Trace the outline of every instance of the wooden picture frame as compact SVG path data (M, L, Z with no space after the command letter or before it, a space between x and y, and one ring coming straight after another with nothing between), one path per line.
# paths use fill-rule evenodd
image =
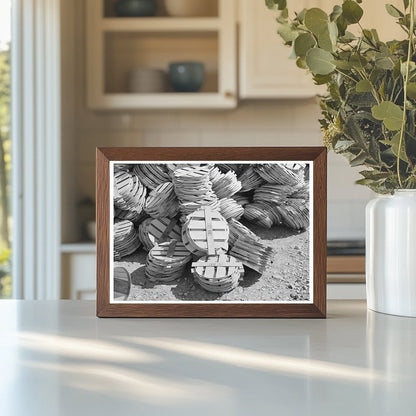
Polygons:
M96 155L97 246L97 317L205 317L218 318L223 317L238 318L326 318L326 223L327 199L326 192L327 170L327 150L323 147L265 147L215 148L211 147L199 148L137 148L97 148ZM114 302L114 290L111 281L114 272L113 255L113 217L113 175L122 163L132 166L154 163L170 165L185 162L202 164L223 162L234 163L244 169L251 163L254 169L258 166L269 166L275 164L286 166L304 166L304 170L309 172L308 185L310 192L308 201L309 213L308 243L310 248L309 255L309 296L306 301L226 301L215 299L215 301L152 301ZM110 300L110 286L113 292ZM227 166L221 163L217 166Z

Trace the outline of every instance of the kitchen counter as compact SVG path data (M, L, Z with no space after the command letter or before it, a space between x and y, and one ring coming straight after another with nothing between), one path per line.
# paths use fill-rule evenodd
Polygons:
M367 311L363 301L329 301L327 320L201 319L99 319L95 317L95 302L84 301L0 301L0 415L8 416L123 415L269 415L415 415L416 363L416 319L395 317Z

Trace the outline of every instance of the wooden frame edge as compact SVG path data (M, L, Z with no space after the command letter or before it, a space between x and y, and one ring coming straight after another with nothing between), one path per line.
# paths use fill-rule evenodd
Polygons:
M97 296L96 311L97 317L155 317L230 318L326 318L326 235L327 221L326 214L327 192L327 173L326 169L327 151L326 147L259 147L219 148L215 147L193 148L180 147L176 148L140 148L96 148L96 164L97 262ZM305 304L288 303L276 304L247 303L243 304L176 304L163 303L151 304L111 304L109 300L110 272L109 234L110 214L109 169L110 161L117 160L233 160L271 160L276 158L269 155L272 150L278 150L285 154L280 160L311 160L313 164L313 184L314 188L313 199L314 214L313 219L313 242L314 258L313 303ZM208 156L216 152L220 152L220 156ZM303 150L303 155L296 154ZM317 212L323 214L318 218ZM151 305L152 312L147 311ZM202 151L205 157L200 157Z

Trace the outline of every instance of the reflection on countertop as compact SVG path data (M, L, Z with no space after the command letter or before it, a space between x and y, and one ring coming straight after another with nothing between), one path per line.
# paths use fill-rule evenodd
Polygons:
M416 320L380 314L367 310L363 301L329 301L327 320L293 319L101 319L95 318L95 303L83 301L0 301L0 344L1 390L0 413L5 415L88 414L113 415L117 413L128 414L211 415L221 409L220 414L239 415L265 414L300 415L415 415L414 388L416 384Z

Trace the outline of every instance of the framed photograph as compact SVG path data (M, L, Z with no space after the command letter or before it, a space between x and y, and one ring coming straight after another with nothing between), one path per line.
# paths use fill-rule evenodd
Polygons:
M280 317L325 318L326 312L326 149L321 147L170 148L97 148L97 317Z

